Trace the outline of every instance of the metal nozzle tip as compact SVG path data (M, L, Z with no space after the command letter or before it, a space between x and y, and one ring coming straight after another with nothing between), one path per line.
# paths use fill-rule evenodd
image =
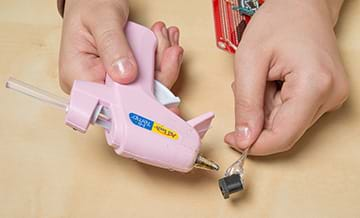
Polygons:
M198 155L196 160L195 163L194 167L196 168L208 170L213 170L218 171L220 168L218 164L213 161L206 158L200 155Z

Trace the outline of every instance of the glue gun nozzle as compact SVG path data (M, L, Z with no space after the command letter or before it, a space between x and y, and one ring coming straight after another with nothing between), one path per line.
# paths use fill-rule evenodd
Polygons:
M206 158L200 155L198 155L196 160L195 163L194 167L197 168L207 170L213 170L218 171L220 168L218 164L213 161Z

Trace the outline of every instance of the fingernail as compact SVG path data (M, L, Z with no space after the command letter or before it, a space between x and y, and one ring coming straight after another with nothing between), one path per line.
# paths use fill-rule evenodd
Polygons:
M166 27L164 26L162 29L162 35L167 38L168 36L168 32Z
M112 66L113 72L118 73L123 79L128 74L134 70L134 66L130 59L128 58L122 58L114 62Z
M236 128L236 136L237 136L236 138L241 140L244 141L248 140L250 137L251 132L249 127L245 126L240 126Z

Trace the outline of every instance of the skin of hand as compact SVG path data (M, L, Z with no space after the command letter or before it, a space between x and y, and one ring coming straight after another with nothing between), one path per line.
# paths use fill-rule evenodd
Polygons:
M105 78L107 72L113 80L123 84L128 84L135 80L137 75L137 66L136 61L129 46L123 30L127 21L129 10L127 1L123 0L66 0L61 45L60 49L59 68L60 85L64 92L69 94L74 80L84 80L103 83ZM167 28L163 22L157 22L151 28L158 40L158 44L156 55L155 78L170 89L177 79L183 59L183 49L179 45L179 37L180 33L178 27L171 27ZM177 112L176 107L173 111Z
M339 108L349 96L349 85L336 44L336 37L333 29L341 7L342 1L338 0L290 0L267 0L253 17L246 29L235 56L235 80L233 84L233 89L235 97L235 130L225 136L225 142L240 152L249 147L251 155L268 155L289 150L310 127L325 113Z

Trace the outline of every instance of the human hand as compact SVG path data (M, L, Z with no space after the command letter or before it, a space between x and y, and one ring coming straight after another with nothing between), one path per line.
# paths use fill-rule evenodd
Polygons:
M326 1L295 0L291 1L283 0L267 0L253 17L245 31L235 57L235 80L233 87L235 98L235 131L225 135L225 141L234 148L241 151L250 146L250 155L266 155L286 151L293 147L296 141L325 113L339 108L348 97L349 87L347 79L336 44L336 39L333 29L337 19L337 14L341 6L341 0L332 0L333 5Z
M137 73L137 67L135 59L129 46L125 35L123 29L127 21L128 13L128 3L124 0L106 0L102 1L74 0L66 0L62 38L60 53L60 71L59 75L61 88L68 94L70 91L74 80L84 80L103 83L107 72L113 80L123 84L131 83L136 77ZM179 45L179 30L175 27L166 28L165 24L158 22L152 28L158 40L158 44L156 60L156 69L155 77L167 87L171 88L178 76L182 60L183 49Z

